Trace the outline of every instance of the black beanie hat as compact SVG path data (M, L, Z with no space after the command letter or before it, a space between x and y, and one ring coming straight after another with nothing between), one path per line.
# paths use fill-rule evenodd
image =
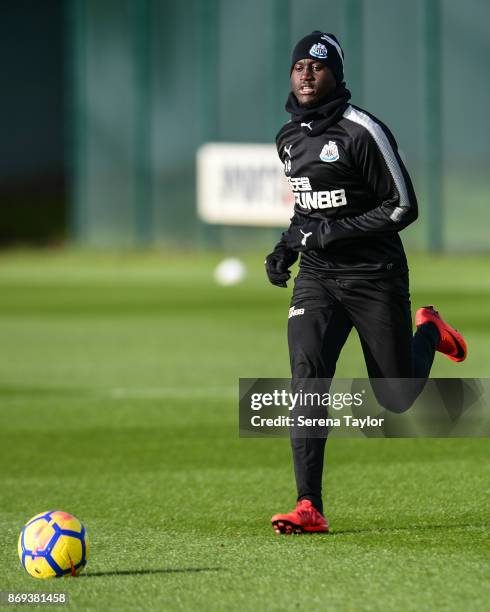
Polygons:
M344 79L343 68L344 56L343 51L337 39L333 34L315 31L300 40L295 47L292 53L290 74L296 62L302 59L313 58L329 67L335 77L337 84L341 83Z

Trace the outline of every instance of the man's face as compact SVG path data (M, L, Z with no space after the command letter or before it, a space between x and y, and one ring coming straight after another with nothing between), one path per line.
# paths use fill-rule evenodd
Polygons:
M300 105L304 107L314 107L333 92L336 88L336 81L330 69L322 63L312 59L301 59L293 67L291 75L291 90L295 95Z

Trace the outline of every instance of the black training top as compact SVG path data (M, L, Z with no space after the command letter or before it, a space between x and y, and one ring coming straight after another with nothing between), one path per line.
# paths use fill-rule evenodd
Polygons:
M333 125L329 125L319 133L314 119L307 117L302 121L289 121L279 132L276 139L277 150L295 198L295 218L314 217L328 220L333 241L325 249L308 251L302 254L300 268L314 272L322 276L377 277L401 272L407 269L406 257L398 232L417 219L417 201L409 175L398 153L396 141L387 127L371 114L354 105L347 104L343 112Z

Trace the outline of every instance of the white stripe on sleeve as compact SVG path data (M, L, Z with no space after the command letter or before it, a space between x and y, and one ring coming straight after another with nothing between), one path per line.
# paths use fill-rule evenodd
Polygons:
M383 157L392 176L399 194L399 205L395 208L390 216L391 221L397 222L401 219L410 207L410 203L404 177L396 156L390 143L385 133L379 124L374 121L370 116L350 106L344 112L343 117L365 127L369 132L375 141Z

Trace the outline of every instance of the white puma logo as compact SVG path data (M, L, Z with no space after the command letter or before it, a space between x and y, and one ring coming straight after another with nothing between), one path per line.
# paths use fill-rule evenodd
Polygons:
M291 157L291 151L292 145L288 145L290 146L284 146L284 150L286 154L290 157Z
M302 246L306 246L306 242L308 237L312 235L312 232L304 233L300 228L300 231L303 235L304 236L302 240L301 239L301 244Z
M312 121L308 122L310 123L302 122L300 125L301 127L306 126L311 131L312 129L311 124L314 122Z

